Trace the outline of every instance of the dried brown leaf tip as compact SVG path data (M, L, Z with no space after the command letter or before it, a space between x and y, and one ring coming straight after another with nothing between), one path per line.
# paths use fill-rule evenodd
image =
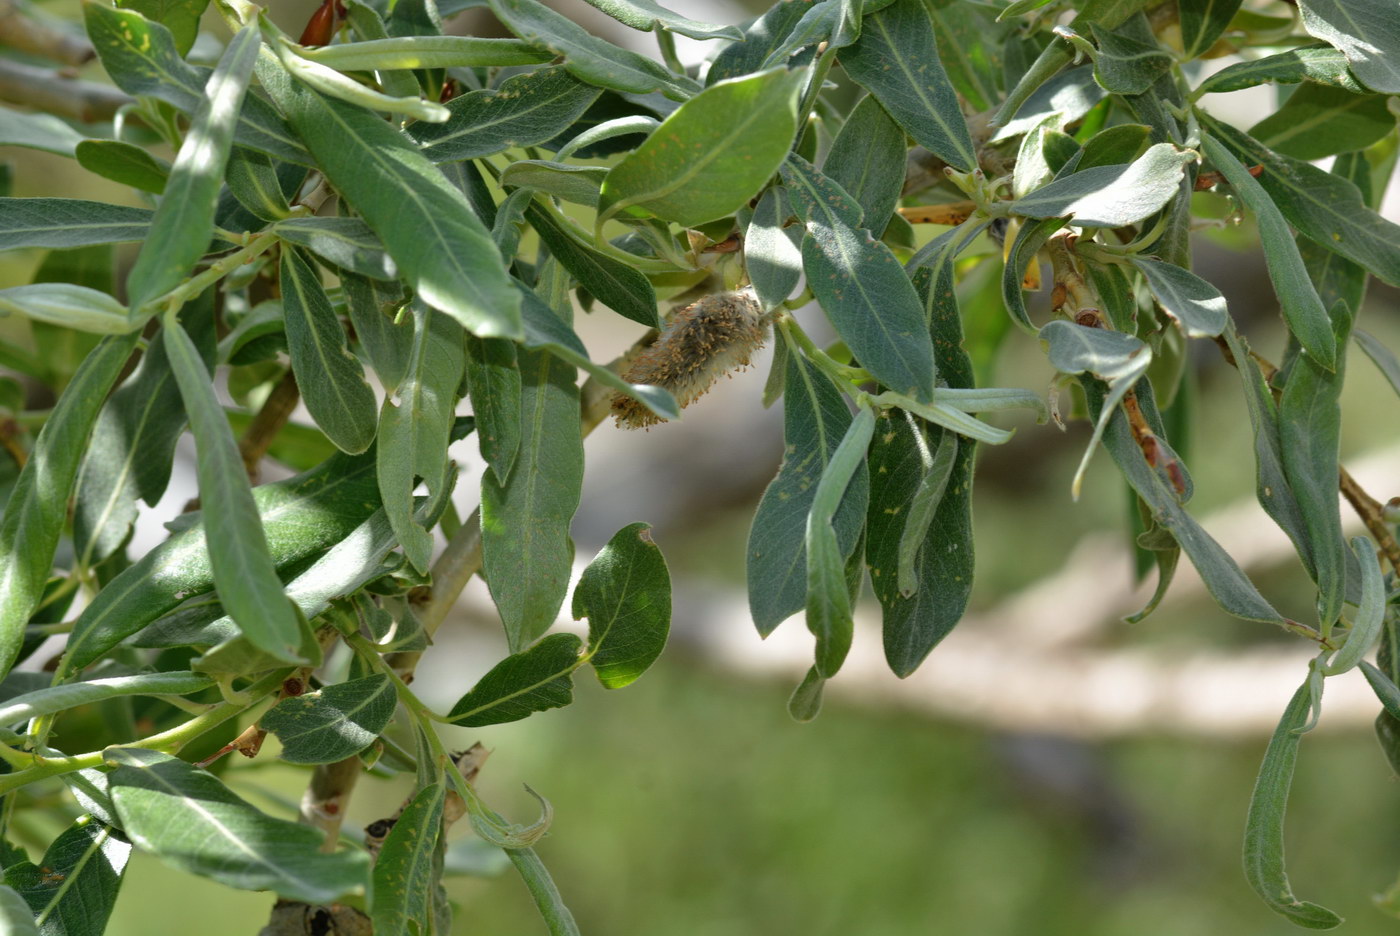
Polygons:
M707 296L674 313L655 342L637 355L623 375L628 383L653 385L668 390L683 409L704 394L720 376L750 363L750 356L764 344L767 322L758 303L745 293L727 292ZM623 394L616 394L611 404L618 427L643 428L664 421L636 400Z

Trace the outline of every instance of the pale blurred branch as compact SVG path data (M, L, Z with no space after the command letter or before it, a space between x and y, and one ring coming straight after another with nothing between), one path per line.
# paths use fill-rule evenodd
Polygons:
M56 61L69 66L79 66L94 58L96 52L85 38L56 24L50 24L32 12L29 4L12 0L0 0L0 46L6 46L28 54Z
M121 107L131 103L133 99L112 87L67 76L61 71L37 67L0 59L0 99L85 123L97 122L111 119Z

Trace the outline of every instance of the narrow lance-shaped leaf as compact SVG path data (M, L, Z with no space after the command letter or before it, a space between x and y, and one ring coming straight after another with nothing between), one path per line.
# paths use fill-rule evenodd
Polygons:
M87 170L110 180L158 195L163 192L171 170L170 164L153 156L146 150L136 145L114 140L84 140L76 146L75 155L80 165Z
M574 551L568 530L581 495L583 463L578 392L574 369L546 352L522 352L518 357L522 381L522 433L516 461L506 482L501 484L490 472L483 476L481 512L483 568L512 650L523 649L551 626L566 595Z
M806 522L818 483L853 418L838 389L801 354L789 347L784 398L784 453L781 467L763 495L752 523L747 546L747 579L750 611L759 634L766 636L785 620L805 607L807 589ZM864 504L856 499L869 485L851 484L847 497L835 519L839 547L843 557L855 549L863 523Z
M521 431L521 377L517 366L517 353L515 344L499 339L482 339L468 337L466 347L466 371L473 414L477 421L477 437L482 456L502 484L507 480L519 448Z
M0 317L17 314L31 320L94 334L119 335L139 328L141 322L132 320L124 306L107 293L78 284L53 282L29 284L0 290Z
M280 281L288 346L292 365L303 400L316 423L337 447L350 454L362 453L373 443L376 420L376 404L373 391L365 380L362 364L349 351L346 335L315 270L293 248L282 251Z
M859 225L860 207L841 189L799 157L792 156L782 165L783 178L799 216L805 220L808 233L801 250L809 286L860 364L886 387L926 402L931 399L936 378L932 346L914 288L890 249Z
M1091 30L1098 41L1099 55L1095 63L1095 78L1103 88L1113 93L1136 95L1146 93L1170 67L1173 61L1171 53L1158 42L1143 18L1139 15L1117 30L1108 30L1091 25Z
M412 315L404 315L400 322L397 315L402 305L402 285L398 283L384 283L353 274L342 273L341 280L349 318L357 339L386 392L394 394L407 371L413 350L414 322Z
M540 203L532 203L525 210L525 217L556 259L592 294L619 314L648 327L660 327L654 288L646 276L627 263L604 253L576 239L565 228L570 222Z
M78 199L48 198L0 198L0 250L28 247L71 248L97 244L118 243L142 240L147 236L154 213L148 209L128 207Z
M204 90L205 100L197 110L173 166L150 230L127 280L130 308L138 310L174 287L189 274L206 249L213 230L214 215L239 111L259 53L260 39L255 25L249 24L232 39Z
M215 776L168 755L137 748L110 748L104 755L116 768L110 775L111 796L125 832L137 847L153 854L175 868L245 890L271 890L288 899L323 905L347 894L365 894L369 877L368 855L351 849L330 853L321 851L324 835L308 826L267 816L231 792Z
M198 352L188 334L170 316L161 334L189 418L197 449L197 474L206 524L209 559L220 598L245 635L260 649L287 662L300 662L300 626L290 603L284 597L239 452Z
M165 672L93 679L81 682L52 686L19 695L0 703L0 725L10 725L108 699L129 696L186 695L207 688L212 684L208 677L188 672Z
M808 70L776 68L752 76L724 81L709 87L674 111L643 143L611 169L603 185L598 205L600 221L633 208L691 228L732 214L758 194L788 154L795 133L797 100Z
M1158 143L1131 164L1114 166L1097 166L1062 176L1012 203L1011 210L1018 215L1035 218L1070 218L1075 225L1090 227L1119 227L1140 221L1163 208L1179 191L1185 165L1197 158L1193 152L1179 149L1170 143Z
M1305 683L1293 695L1267 747L1249 806L1244 843L1244 869L1249 883L1269 907L1300 926L1312 929L1331 929L1341 924L1342 918L1324 907L1298 899L1294 894L1284 867L1284 823L1287 800L1302 735L1313 703L1309 684Z
M303 49L298 53L304 57L340 71L386 71L416 69L524 66L548 62L554 56L518 39L486 38L462 36L406 36L388 37L386 33L382 38ZM363 3L351 9L351 22L361 22L356 13L371 8Z
M385 933L429 933L433 894L437 884L433 876L434 856L443 827L443 814L446 790L442 781L420 788L395 821L377 856L373 876L373 897L371 915L375 931Z
M1203 138L1203 152L1256 217L1268 269L1290 331L1323 367L1330 370L1337 366L1337 349L1330 320L1307 274L1290 230L1274 201L1229 150L1210 136Z
M458 324L416 302L412 310L414 325L413 350L406 373L395 393L398 403L386 398L379 419L379 443L376 448L381 498L390 521L409 560L421 572L426 572L431 558L432 536L414 519L412 493L416 478L422 478L433 492L440 489L447 461L447 443L455 412L457 394L465 364L464 337Z
M1249 135L1277 153L1305 160L1317 160L1333 155L1360 151L1381 140L1395 128L1396 118L1388 109L1386 95L1358 94L1343 89L1310 83L1301 85L1278 110L1250 128Z
M744 35L737 27L716 25L692 20L649 0L585 0L590 4L628 26L642 31L667 30L693 39L702 40L721 38L742 41Z
M189 517L189 526L179 530L107 584L81 613L70 636L61 672L70 673L96 660L128 636L140 630L187 599L210 592L216 585L205 535L208 515ZM353 457L338 454L322 464L285 481L262 485L254 490L255 518L267 537L275 566L283 570L298 567L346 538L379 507L374 457L369 454ZM203 382L207 394L209 375L204 371Z
M581 664L580 653L583 644L577 636L563 633L549 635L526 650L507 657L485 674L453 707L447 719L458 726L477 727L520 720L536 712L568 705L572 700L572 672Z
M1323 668L1324 675L1331 676L1345 672L1359 664L1381 636L1386 612L1386 588L1378 554L1373 543L1365 537L1354 537L1351 541L1351 549L1359 565L1361 574L1360 599L1352 625L1342 646Z
M958 436L945 430L940 436L936 450L931 455L913 498L909 502L908 517L899 541L898 566L898 586L901 597L908 598L917 593L919 584L916 560L920 549L924 546L928 531L953 471L958 450Z
M0 593L6 596L0 604L0 671L8 672L23 644L25 624L40 602L67 514L67 507L88 437L103 401L136 345L137 333L105 339L83 362L58 401L42 429L13 488L0 523Z
M843 66L855 81L868 89L915 140L955 168L968 173L978 165L975 151L955 93L941 63L930 14L922 0L898 0L884 9L862 19L860 40L839 55Z
M1294 49L1257 59L1231 65L1209 76L1192 93L1193 100L1207 93L1222 93L1241 90L1267 83L1282 84L1296 84L1304 80L1340 88L1358 94L1366 91L1352 75L1343 53L1330 47L1318 46Z
M275 734L282 743L281 758L291 763L306 764L326 764L345 759L368 747L390 722L397 704L397 691L387 674L377 674L327 686L317 691L283 699L259 720L260 727Z
M674 100L684 100L699 89L690 78L675 75L654 61L596 37L563 15L534 0L488 0L492 12L514 35L564 58L564 65L584 82L610 89L644 94L657 90Z
M1199 58L1214 45L1241 6L1241 0L1204 0L1204 2L1190 2L1182 4L1180 12L1180 25L1183 54L1186 60Z
M513 76L496 88L473 91L454 98L447 104L450 116L444 124L411 124L409 132L433 162L445 162L491 155L514 147L529 146L549 141L559 134L559 128L573 125L601 94L601 90L574 78L563 66L552 66Z
M83 5L86 30L105 68L119 88L135 96L150 96L166 102L186 114L193 115L205 102L205 89L210 73L209 69L191 66L184 61L169 30L165 26L148 20L136 12L117 9L101 2ZM246 96L235 116L234 138L240 144L298 164L313 165L312 158L295 134L291 132L272 106L257 96Z
M1396 393L1400 395L1400 357L1398 357L1375 337L1360 329L1353 329L1353 338L1384 376Z
M1360 80L1375 91L1393 94L1400 93L1400 26L1397 22L1393 6L1385 0L1300 0L1299 6L1304 26L1308 33L1330 43L1345 54L1353 71Z
M574 619L589 618L589 633L586 658L592 665L601 683L608 689L622 688L636 680L659 656L668 638L671 614L671 583L665 560L650 536L650 527L644 523L633 523L620 530L586 568L573 595L572 612Z
M1340 352L1334 360L1334 369L1325 368L1308 354L1301 355L1291 369L1279 400L1280 447L1283 470L1300 508L1319 591L1316 605L1323 634L1328 632L1340 614L1345 592L1346 560L1338 494L1341 420L1340 399L1344 376L1345 355L1353 314L1344 301L1338 301L1332 311L1336 345Z
M822 169L824 174L854 198L862 208L861 226L875 233L883 233L901 195L905 179L907 147L904 132L873 95L867 95L852 110L828 153Z
M450 315L475 335L520 338L519 303L489 232L475 216L465 196L402 134L370 112L324 96L290 79L285 73L268 67L260 75L263 84L311 149L327 178L380 238L406 280L424 302Z
M41 936L84 936L102 933L115 905L132 847L114 828L84 815L50 844L38 865L25 861L6 867L4 878L5 884L19 893L29 905Z
M845 563L833 522L849 487L855 484L869 484L864 461L877 420L873 407L865 406L860 409L828 463L816 488L806 523L805 538L807 557L807 626L817 640L815 666L821 677L830 678L838 671L849 649L853 634L851 597L845 574ZM862 505L868 501L869 493L856 492L852 498Z

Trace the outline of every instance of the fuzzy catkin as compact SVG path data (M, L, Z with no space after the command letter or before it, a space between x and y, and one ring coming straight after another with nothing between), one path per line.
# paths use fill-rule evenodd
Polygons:
M727 292L706 296L674 313L655 342L636 356L622 377L630 383L653 385L669 390L681 407L687 406L706 392L720 375L748 364L752 353L763 346L767 325L758 302L744 293ZM642 428L665 421L631 397L617 393L612 400L612 411L619 427Z

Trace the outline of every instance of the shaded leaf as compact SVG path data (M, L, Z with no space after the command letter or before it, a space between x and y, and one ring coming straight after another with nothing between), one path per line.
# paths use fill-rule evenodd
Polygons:
M141 322L132 320L125 307L107 293L76 284L52 282L37 283L0 290L0 317L16 314L31 320L95 334L121 335L140 327Z
M76 199L46 198L0 198L0 250L28 247L70 248L90 245L139 241L147 236L153 214L150 210Z
M826 157L822 172L858 202L862 210L860 225L874 233L883 232L902 193L906 171L906 140L904 132L873 96L867 95L852 109Z
M1303 160L1316 160L1341 153L1362 150L1382 139L1396 127L1396 117L1388 109L1386 95L1357 94L1338 88L1305 82L1285 101L1282 107L1250 128L1249 135L1272 151Z
M268 817L231 792L215 777L171 756L137 748L108 748L105 760L117 767L110 776L111 795L125 831L135 845L180 870L246 890L271 890L286 898L316 904L328 903L343 895L365 893L369 877L369 860L364 852L349 850L327 853L320 850L324 834L308 826Z
M357 218L306 217L286 219L275 224L272 229L282 240L304 247L343 270L352 273L382 281L396 281L399 273L394 262L387 254L381 241L365 223Z
M170 30L180 55L188 54L196 39L200 19L210 0L118 0L117 6L139 12L152 21L160 23Z
M74 154L80 165L87 170L110 180L159 195L164 191L171 169L170 164L153 156L144 149L136 145L115 140L85 140L77 144Z
M507 479L519 448L521 429L521 376L516 366L517 360L516 345L500 339L467 338L466 374L470 392L472 411L477 420L477 435L481 454L499 481L504 483Z
M1104 89L1113 93L1135 95L1145 93L1170 67L1173 61L1171 54L1158 42L1140 14L1115 31L1094 26L1091 30L1099 45L1099 56L1095 63L1094 77ZM1187 19L1186 9L1194 5L1188 3L1182 6L1182 20Z
M471 690L454 705L447 718L454 724L475 727L520 720L536 712L568 705L572 700L572 673L580 664L581 640L573 634L552 634L527 649L504 659L484 675Z
M51 114L18 112L7 107L0 107L0 145L25 147L64 156L74 157L77 146L86 138L67 123Z
M126 696L187 695L209 687L212 683L208 677L188 672L164 672L103 678L47 687L13 697L0 704L0 725L11 725L80 706Z
M1371 334L1359 329L1353 329L1352 337L1386 378L1395 392L1400 395L1400 359Z
M852 78L876 96L892 117L920 144L952 166L965 172L977 167L977 157L954 90L940 60L932 19L922 0L899 0L884 9L862 19L860 41L840 54L841 63Z
M1180 5L1180 20L1181 40L1184 58L1188 60L1200 57L1213 47L1241 6L1241 0L1191 0Z
M442 782L437 782L419 789L395 821L376 859L373 875L373 896L371 916L376 933L426 934L433 931L429 920L433 893L437 883L433 875L434 856L443 828L443 814L446 790Z
M603 253L573 237L563 226L569 223L537 203L532 203L525 211L525 217L555 258L594 296L624 317L650 327L660 327L654 288L644 274L625 262Z
M19 893L32 911L41 936L94 936L103 932L116 902L132 846L112 827L84 815L49 845L38 865L25 861L5 868L5 884Z
M260 727L275 734L282 743L281 758L291 763L306 764L327 764L342 760L368 747L392 720L397 701L397 691L388 675L378 674L326 686L320 690L283 699L259 719Z
M572 614L575 620L589 618L589 633L586 657L606 689L621 688L635 681L660 655L668 637L671 614L671 582L665 560L650 536L650 526L644 523L632 523L618 532L585 569L573 593Z

